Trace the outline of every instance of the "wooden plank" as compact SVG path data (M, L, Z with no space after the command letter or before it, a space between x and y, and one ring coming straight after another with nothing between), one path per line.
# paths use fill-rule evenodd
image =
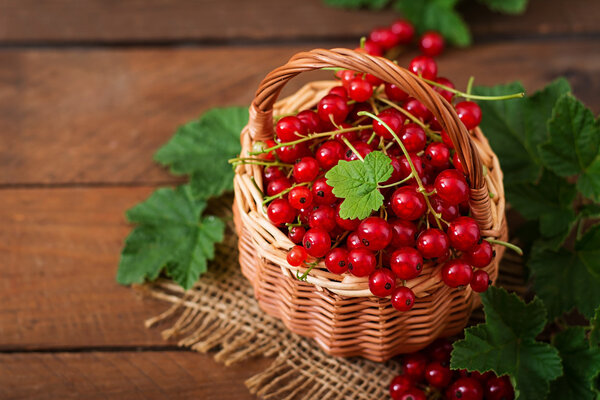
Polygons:
M251 1L229 0L175 0L167 2L160 0L107 2L102 0L47 0L42 2L34 0L1 0L0 5L0 42L18 43L35 42L94 42L195 41L220 41L238 39L282 40L304 38L358 38L377 26L386 25L400 16L393 10L375 12L343 10L325 6L322 0L305 0L293 3L277 0L257 0ZM493 13L474 2L467 2L463 7L466 19L476 35L497 34L538 34L587 33L600 31L595 17L600 13L599 3L587 0L532 0L524 16L509 16Z
M267 367L271 360L266 359L257 359L246 361L226 368L214 361L211 356L189 352L180 351L176 352L94 352L72 353L28 353L0 354L0 398L8 400L81 399L170 399L237 400L254 399L243 384L245 380Z
M176 127L210 107L234 104L249 104L259 82L270 69L282 64L302 46L259 47L228 47L116 50L112 49L86 50L5 50L0 52L0 185L35 184L154 183L174 180L164 170L153 163L152 154L170 138ZM556 77L566 75L574 87L574 92L596 112L600 111L600 75L600 58L596 39L580 39L548 42L499 43L476 46L465 50L451 50L439 59L441 75L451 77L463 89L470 74L476 76L476 84L493 84L520 79L529 91L540 88ZM305 74L292 82L289 92L308 80L321 78L322 74ZM414 53L403 56L401 65L407 64ZM334 43L317 43L324 48Z
M99 347L163 346L170 344L162 340L159 330L147 330L143 324L145 319L156 315L168 308L165 303L140 297L131 289L117 284L115 278L121 246L130 229L124 219L124 211L146 197L153 189L147 188L59 189L5 190L0 192L0 255L3 277L0 281L0 350Z

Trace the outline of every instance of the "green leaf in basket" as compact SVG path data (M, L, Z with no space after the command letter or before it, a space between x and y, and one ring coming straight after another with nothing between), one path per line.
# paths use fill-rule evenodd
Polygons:
M156 190L148 199L127 211L128 220L137 225L127 238L122 253L116 280L122 284L141 283L146 279L155 280L163 269L179 284L186 289L191 288L201 274L207 271L207 261L214 258L214 244L223 240L224 224L218 217L202 215L206 205L205 200L199 200L193 195L189 184L174 189L164 188Z
M560 354L564 371L564 375L551 383L549 399L552 400L573 399L584 400L592 400L596 398L593 382L594 378L600 373L600 348L595 347L591 348L586 339L584 327L579 326L575 327L570 327L556 335L553 340L553 344L558 350Z
M538 147L544 166L562 177L579 176L577 184L578 190L587 197L598 201L600 197L600 125L594 117L592 112L570 94L564 94L557 102L553 110L552 118L548 123L549 136L547 141Z
M393 169L390 158L381 152L377 151L367 154L363 161L359 160L349 161L341 161L329 171L325 176L329 185L333 187L333 193L339 198L344 199L340 207L340 217L347 219L352 219L357 218L362 219L368 217L372 211L378 210L382 206L384 198L378 188L378 184L386 181L391 176Z
M536 337L543 329L546 323L546 311L542 302L536 298L527 305L515 295L497 287L490 287L481 297L484 307L486 323L465 329L465 338L454 343L451 364L452 369L466 369L470 371L494 371L498 376L508 374L516 383L516 390L521 400L544 400L549 390L549 383L562 374L561 361L557 350L549 344L537 341Z
M190 122L179 128L172 139L168 143L158 150L154 157L157 162L169 167L171 172L175 174L189 174L192 193L196 198L203 199L220 195L224 192L233 189L233 169L228 163L229 159L239 154L241 150L239 134L248 121L248 109L243 107L229 107L227 108L215 108L208 111L198 119Z

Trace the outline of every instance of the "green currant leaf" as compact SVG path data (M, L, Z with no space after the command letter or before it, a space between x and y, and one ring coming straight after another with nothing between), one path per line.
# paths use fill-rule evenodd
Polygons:
M191 288L201 274L207 271L207 261L214 257L214 244L223 240L224 224L218 217L202 215L207 203L194 197L188 184L175 189L163 188L156 190L149 198L130 209L126 214L129 221L137 225L127 238L122 253L116 280L122 284L141 283L146 279L155 280L163 269L179 284L186 289Z
M583 243L578 243L579 251L570 251L564 248L556 250L549 249L544 241L539 241L533 246L528 264L533 276L533 282L536 293L546 305L551 320L575 308L588 318L592 316L596 307L600 304L600 279L592 273L580 257L585 257L585 249L592 245L592 240Z
M422 33L428 30L436 30L450 42L454 45L462 47L470 45L472 39L468 27L460 15L454 10L457 0L396 0L395 8L401 12L403 16L412 22L415 26L418 32Z
M364 8L379 10L386 6L391 0L323 0L325 4L335 7L355 9Z
M590 320L589 343L591 347L596 347L600 346L600 306L595 310L594 317Z
M580 260L587 268L589 272L599 279L600 279L600 224L597 224L587 231L583 237L576 242L575 249Z
M451 361L451 369L466 369L470 371L494 371L498 376L508 374L516 383L516 390L520 393L519 400L540 400L545 399L549 389L549 382L562 375L561 362L557 350L550 345L534 340L546 324L546 311L542 302L537 298L527 305L516 296L500 288L490 287L481 297L487 322L465 329L465 338L454 343Z
M169 167L171 172L175 174L191 174L190 183L194 196L201 199L217 196L233 189L233 178L234 174L232 168L228 163L229 159L239 154L241 150L239 134L248 121L248 109L241 107L229 107L227 108L215 108L208 111L198 119L188 123L178 129L174 136L168 143L158 150L154 157L157 162Z
M384 198L378 188L378 184L384 182L390 178L393 170L390 158L381 152L377 151L369 153L364 159L364 162L360 160L348 161L341 161L326 173L327 183L333 187L333 193L339 198L344 199L340 207L340 216L346 219L365 218L371 214L371 212L379 209L383 203Z
M478 0L482 3L488 6L491 10L504 13L513 14L520 14L524 12L527 6L528 0Z
M553 171L559 176L566 177L580 174L578 189L586 196L595 200L600 199L600 157L599 153L600 141L600 126L589 109L570 94L564 94L556 103L553 112L552 117L548 123L548 128L550 135L547 142L539 146L539 152L545 167Z
M564 371L564 375L551 383L551 388L549 398L551 400L576 399L581 400L593 400L596 396L593 385L593 381L600 371L600 348L590 348L585 336L585 327L578 327L570 327L556 335L553 340L553 344L558 350L560 354Z

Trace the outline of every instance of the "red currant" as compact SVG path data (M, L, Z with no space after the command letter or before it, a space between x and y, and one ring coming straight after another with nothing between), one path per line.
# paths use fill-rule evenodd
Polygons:
M427 353L430 358L435 361L444 362L449 362L453 348L452 344L448 340L444 338L439 338L429 345L427 349Z
M434 228L430 228L422 232L417 239L417 248L423 256L428 259L438 259L442 260L448 257L449 253L449 243L448 238L442 230Z
M408 69L416 75L431 80L435 79L437 75L437 65L434 60L430 57L422 55L423 56L418 56L412 59L409 65Z
M456 103L455 108L457 113L460 119L468 130L471 130L478 126L481 121L482 115L480 107L475 102L467 101Z
M480 242L481 238L479 227L474 219L470 217L462 216L452 221L448 227L447 232L450 243L451 246L460 251L469 251Z
M336 95L346 100L348 100L348 93L346 87L346 82L343 81L344 86L338 86L331 88L328 94L331 94Z
M353 249L348 254L348 269L354 276L361 277L370 275L375 269L376 265L376 258L373 252L366 249Z
M443 220L449 222L455 220L459 215L459 210L458 206L449 204L442 200L438 196L434 195L429 198L431 206L436 213L440 213ZM428 216L431 224L436 225L435 218L431 212Z
M401 400L427 400L427 397L425 393L420 389L413 387L405 391L399 398Z
M434 57L440 54L444 49L444 40L442 36L438 32L434 31L429 31L422 35L419 41L419 46L423 54L427 56Z
M456 205L469 200L469 196L470 190L463 174L454 169L448 169L443 171L436 177L434 186L438 196L447 203L452 205Z
M491 279L486 271L480 269L474 272L471 280L470 285L473 291L480 293L485 292L492 283Z
M423 259L420 253L415 249L411 247L402 247L392 253L390 260L390 265L392 270L399 279L406 280L416 278L421 273L423 265Z
M399 219L395 219L389 222L392 232L392 236L391 245L396 248L407 246L414 246L416 242L417 228L415 224L409 221Z
M292 242L298 244L302 242L302 239L306 231L304 227L300 226L294 226L289 228L288 236Z
M432 386L436 388L444 388L449 385L452 377L452 372L445 362L433 361L426 366L425 373L425 377L428 383Z
M376 56L382 56L383 54L383 49L377 44L371 40L367 39L365 42L364 48L357 48L356 51L364 52L371 55Z
M301 120L307 130L307 133L311 133L320 132L322 128L321 125L321 121L318 115L315 111L309 110L305 110L297 113L297 118Z
M278 178L283 178L286 176L285 175L281 169L277 167L273 166L269 166L265 168L264 167L263 173L264 179L267 181L271 181Z
M391 296L391 303L394 308L399 311L408 311L412 309L414 305L415 299L415 295L413 291L409 288L405 286L402 286L395 289Z
M335 219L338 226L343 229L349 231L353 231L358 228L358 227L360 223L360 219L345 219L341 218L339 213L340 209L341 203L338 203L336 207L336 212Z
M348 249L349 250L362 249L366 249L362 243L357 233L355 232L351 232L348 236L346 240L346 245Z
M298 210L311 206L312 202L312 191L305 186L297 186L290 190L288 194L288 201L292 207Z
M438 142L434 142L429 145L425 151L425 158L429 164L435 167L443 167L448 165L450 156L450 151L446 145Z
M333 119L333 123L338 124L342 123L346 118L350 112L350 108L347 104L345 99L339 96L331 94L325 96L319 101L318 106L318 114L321 120L327 122L331 122Z
M330 236L327 231L320 228L313 228L308 230L305 234L303 238L303 245L306 250L308 254L314 257L323 257L331 247L331 240Z
M416 117L423 121L429 120L432 115L430 111L417 99L412 98L404 104L404 109Z
M450 385L446 391L446 398L449 400L483 400L483 389L480 383L476 379L468 377L460 378Z
M414 153L419 152L424 149L427 141L427 137L425 131L418 124L411 123L404 125L400 138L406 149L410 153Z
M400 167L400 176L402 180L407 177L411 174L412 170L406 156L399 157ZM410 154L410 158L418 176L422 177L424 169L423 168L422 158L415 154Z
M399 159L397 157L391 156L390 159L390 165L391 163L393 169L390 178L384 182L382 183L385 185L391 184L397 182L402 179L401 163Z
M298 159L304 156L310 155L310 151L305 142L301 142L294 145L288 146L278 147L275 151L278 157L282 162L289 163L294 163Z
M369 37L371 41L378 45L384 50L388 50L394 47L398 44L398 38L396 34L389 28L376 28L371 32Z
M383 219L379 217L369 217L362 221L358 227L357 232L359 237L366 248L375 251L384 249L391 242L392 236L392 232L388 223Z
M268 196L274 196L291 187L291 182L285 177L280 177L282 178L277 178L269 182L267 186L267 190L266 192Z
M413 25L409 21L405 20L398 20L391 25L391 30L397 36L398 43L403 44L407 44L411 42L413 38L415 30Z
M449 135L448 134L445 130L442 130L440 133L443 142L448 148L453 149L455 148L453 143Z
M333 188L329 185L328 185L325 177L321 177L314 181L312 190L313 196L313 201L318 204L331 204L336 203L337 199L333 193Z
M514 400L514 390L510 381L509 377L506 375L501 377L493 377L488 380L485 384L485 400Z
M400 398L405 392L413 387L413 382L407 377L403 375L399 375L394 377L390 385L389 389L392 400L399 400Z
M447 286L454 288L461 286L465 286L470 283L473 275L471 267L466 263L462 260L458 259L453 259L445 263L442 269L442 279Z
M364 79L368 82L374 87L376 87L382 84L384 82L381 79L371 74L368 74L368 73L364 75Z
M391 200L391 207L396 216L404 220L412 221L420 218L425 212L427 208L424 196L416 190L415 186L405 186L397 189L393 194Z
M337 141L333 140L324 142L316 151L315 156L317 161L319 165L323 170L327 171L336 165L343 158L344 154L344 146Z
M385 297L390 296L395 288L396 278L395 274L388 269L384 268L379 268L370 274L369 279L369 288L372 294L378 297Z
M288 201L284 199L276 199L271 202L267 209L267 214L272 223L278 226L282 225L286 223L292 223L296 216L296 210L292 208Z
M307 131L306 127L298 117L294 116L287 116L282 118L277 122L276 127L276 133L281 142L288 142L296 140L306 135Z
M363 102L368 100L371 96L373 92L373 88L371 84L365 80L359 77L353 79L350 83L348 90L349 94L349 97L357 102Z
M364 158L368 154L373 151L371 147L366 143L361 141L355 141L351 143L355 150ZM343 156L346 161L353 161L359 159L352 149L348 148Z
M337 247L337 248L332 249L326 254L325 259L325 265L329 271L335 274L341 274L345 273L348 269L348 251L342 248Z
M293 176L295 181L299 183L308 182L313 181L317 176L319 172L319 165L316 159L312 157L303 157L294 165L293 172Z
M373 121L373 130L377 135L386 139L393 139L393 134L383 125L386 124L397 136L404 125L404 118L395 113L383 111L376 116L383 122L377 120Z
M463 257L467 263L476 268L483 268L490 264L492 260L495 256L495 252L489 242L484 240L469 250L463 253Z
M394 84L390 83L386 83L385 86L385 92L388 99L397 102L401 102L405 100L409 97L409 95L397 86Z
M462 162L458 154L458 152L455 152L452 158L452 161L454 168L464 174L465 172Z
M304 247L296 245L288 253L286 258L288 263L289 264L296 267L301 265L306 259L307 257L307 253Z
M437 86L433 86L434 90L441 94L448 102L452 102L453 96L454 98L454 93L451 92L443 88ZM436 77L435 82L453 89L455 89L455 85L448 79L444 77Z
M418 353L409 354L404 356L401 363L403 374L414 382L418 382L424 379L425 372L428 361L426 357L422 353Z
M337 225L335 221L335 211L332 206L323 204L321 204L314 209L311 213L309 217L309 226L312 228L319 228L323 229L328 232L332 231Z

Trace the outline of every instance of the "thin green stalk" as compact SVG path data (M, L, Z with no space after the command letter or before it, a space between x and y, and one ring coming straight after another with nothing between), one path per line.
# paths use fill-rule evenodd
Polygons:
M282 191L275 195L264 198L262 204L264 205L269 202L275 199L280 198L289 192L296 187L301 186L305 186L309 184L309 182L305 182L301 183L295 184L288 188Z
M258 165L267 166L277 166L281 167L290 168L294 166L292 164L277 162L279 161L269 161L261 159L251 158L247 158L239 157L228 160L228 163L232 164L235 166L242 164Z
M406 110L389 100L381 97L376 98L382 102L388 105L397 110L405 115L414 123L420 126L431 139L438 142L442 142L441 136L437 134L429 128L429 126L425 124L419 119Z
M342 140L362 162L364 162L364 158L362 156L356 149L349 141L347 138L343 137Z
M515 245L511 243L494 239L488 238L484 239L493 244L498 244L508 248L514 251L518 254L522 256L524 254L523 253L522 249Z
M380 189L387 188L399 185L406 182L406 181L410 180L413 176L412 171L408 176L400 181L386 185L378 185L379 190Z
M472 90L472 86L474 82L474 76L470 76L470 77L467 84L466 90L466 94L470 95Z
M310 267L301 275L300 276L298 271L296 271L296 278L302 281L306 281L307 277L310 272L317 264L318 263L309 263Z
M436 86L455 94L467 99L484 100L503 100L519 98L523 98L526 93L522 92L506 95L498 96L487 96L475 95L463 92L460 91L439 83L428 79L422 78L423 80L431 85Z

